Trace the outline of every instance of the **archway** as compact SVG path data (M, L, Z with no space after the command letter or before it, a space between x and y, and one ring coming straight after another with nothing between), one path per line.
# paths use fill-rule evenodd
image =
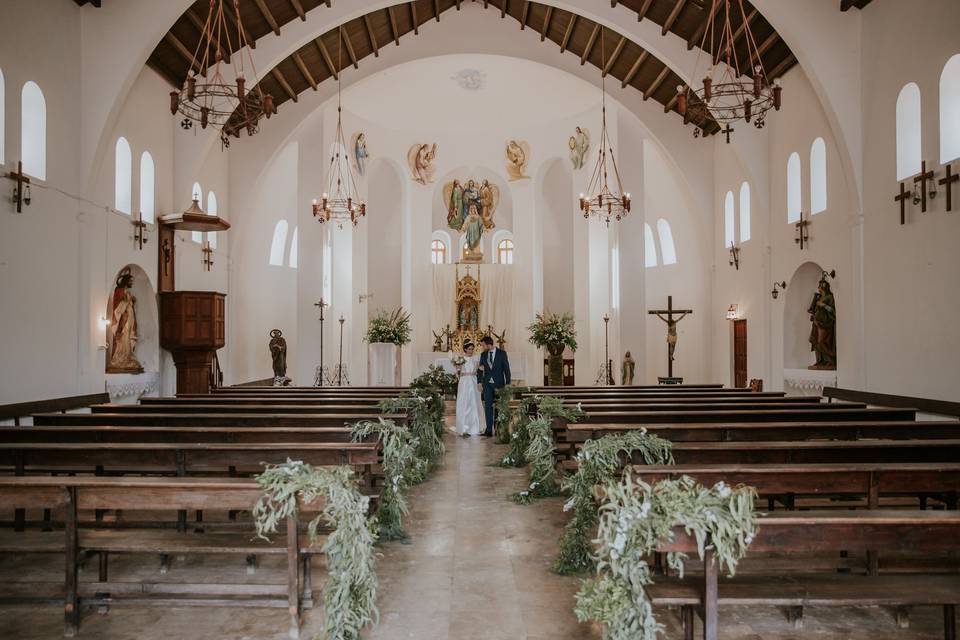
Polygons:
M819 264L812 262L805 262L795 271L787 287L784 314L784 369L806 369L814 363L810 342L811 323L808 311L823 271Z

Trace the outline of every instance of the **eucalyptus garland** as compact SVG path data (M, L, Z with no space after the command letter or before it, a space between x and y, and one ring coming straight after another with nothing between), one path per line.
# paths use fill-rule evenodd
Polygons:
M408 473L416 459L417 440L408 429L397 425L393 421L380 418L376 421L369 420L354 423L352 437L355 442L362 441L373 434L378 434L383 447L383 466L385 481L378 505L378 517L380 525L380 539L389 540L404 539L408 537L402 525L402 519L408 512L405 493L409 484Z
M580 621L592 620L604 625L603 640L654 640L664 627L655 618L645 587L653 582L646 558L662 543L673 540L673 527L680 526L696 537L700 559L708 543L713 550L720 569L725 569L732 575L758 530L754 506L756 491L751 487L732 488L721 482L708 489L686 476L676 480L664 480L651 486L639 480L634 481L628 469L620 481L608 484L605 489L606 501L601 507L597 544L597 576L584 582L576 597L575 613ZM667 557L668 565L682 577L685 555L670 553Z
M539 400L539 396L527 396L522 399L514 416L510 429L510 447L507 453L496 466L505 467L521 467L527 464L526 451L529 445L530 438L528 427L531 421L531 413L533 408Z
M559 417L575 422L582 418L584 414L580 407L569 407L563 404L562 400L554 396L539 396L537 402L537 417L526 425L528 445L524 453L525 460L530 463L529 484L527 488L513 495L511 499L520 504L527 504L535 499L559 495L560 491L556 476L555 442L553 436L553 419Z
M350 467L316 468L302 462L289 460L283 465L268 465L256 478L263 492L252 510L258 536L265 539L276 532L279 524L289 517L297 517L298 498L306 505L321 497L325 499L323 510L307 527L311 544L316 543L321 520L333 529L320 549L326 555L329 578L324 588L324 616L323 637L340 640L356 640L365 626L378 620L376 597L379 584L376 572L376 555L374 551L377 525L376 519L368 519L369 498L358 491Z
M567 575L594 568L590 543L598 523L598 503L595 489L614 480L624 467L624 458L637 451L641 454L646 464L673 464L672 443L658 436L647 433L646 428L619 434L607 435L595 440L588 440L577 454L577 472L563 479L561 488L572 495L564 507L565 511L573 510L573 517L567 524L561 537L559 556L553 568L555 572Z
M511 436L511 426L517 418L517 411L511 405L513 399L519 394L528 393L531 389L528 387L520 387L510 385L497 389L495 397L495 410L494 433L497 443L502 444L509 444Z
M416 441L414 463L408 467L406 474L408 482L415 484L424 481L428 475L440 462L445 454L445 447L442 440L444 403L442 394L436 389L414 389L397 397L381 401L379 407L385 413L408 413L410 430Z

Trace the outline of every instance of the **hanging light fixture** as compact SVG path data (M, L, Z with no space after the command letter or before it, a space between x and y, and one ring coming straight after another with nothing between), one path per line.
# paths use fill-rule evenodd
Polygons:
M196 50L191 61L188 75L181 90L170 92L170 108L173 115L180 113L183 117L180 124L184 130L191 130L196 123L204 130L211 125L218 128L223 146L229 148L229 136L239 137L240 131L245 130L252 137L258 130L261 117L269 118L276 110L272 96L260 88L250 49L241 20L238 0L232 1L236 25L235 38L231 33L224 4L226 0L210 0L209 12ZM247 91L246 68L251 72L253 90ZM234 77L229 82L224 76L224 72Z
M336 135L330 158L328 172L327 191L323 193L321 200L313 199L312 212L320 223L335 221L341 229L345 220L356 226L360 218L366 215L366 204L359 196L357 188L357 178L346 153L346 146L342 123L341 73L337 73L337 92L338 102ZM342 25L338 30L338 70L342 70Z
M767 113L772 109L779 111L782 100L782 88L778 79L770 80L766 72L743 5L743 0L712 0L692 79L698 78L702 55L710 55L710 62L703 76L701 88L694 90L683 85L678 86L677 109L687 122L692 121L702 124L712 119L725 128L728 143L733 123L743 120L759 129L764 127ZM731 23L731 1L739 6L740 24L735 33ZM746 47L746 59L740 60L735 47L739 34L743 37ZM722 11L719 32L716 19L718 11ZM702 134L699 125L694 131L695 138ZM743 76L752 69L752 78Z
M607 131L606 112L605 73L601 72L602 105L602 124L600 140L598 146L598 157L589 181L587 190L588 196L581 192L579 198L579 206L584 218L588 219L592 216L604 221L608 226L612 218L619 221L630 212L631 206L630 193L624 193L616 161L613 147ZM601 27L601 69L606 67L604 36L605 29ZM607 178L611 171L615 180L616 191L611 189Z

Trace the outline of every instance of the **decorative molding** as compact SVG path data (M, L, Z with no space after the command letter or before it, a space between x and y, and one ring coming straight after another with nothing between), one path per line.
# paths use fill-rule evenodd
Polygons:
M837 386L837 372L835 371L800 369L784 369L784 389L788 392L792 390L798 392L802 395L820 395L825 386Z
M161 379L159 372L146 372L139 374L106 374L106 391L110 396L111 402L119 402L123 401L134 402L141 397L151 395L159 395Z

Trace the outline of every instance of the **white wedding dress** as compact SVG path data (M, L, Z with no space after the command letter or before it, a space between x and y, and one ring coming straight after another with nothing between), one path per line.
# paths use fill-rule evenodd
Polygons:
M476 371L479 363L479 356L468 357L461 368L456 405L456 434L461 435L480 435L484 429L485 424L484 411L480 393L477 387Z

